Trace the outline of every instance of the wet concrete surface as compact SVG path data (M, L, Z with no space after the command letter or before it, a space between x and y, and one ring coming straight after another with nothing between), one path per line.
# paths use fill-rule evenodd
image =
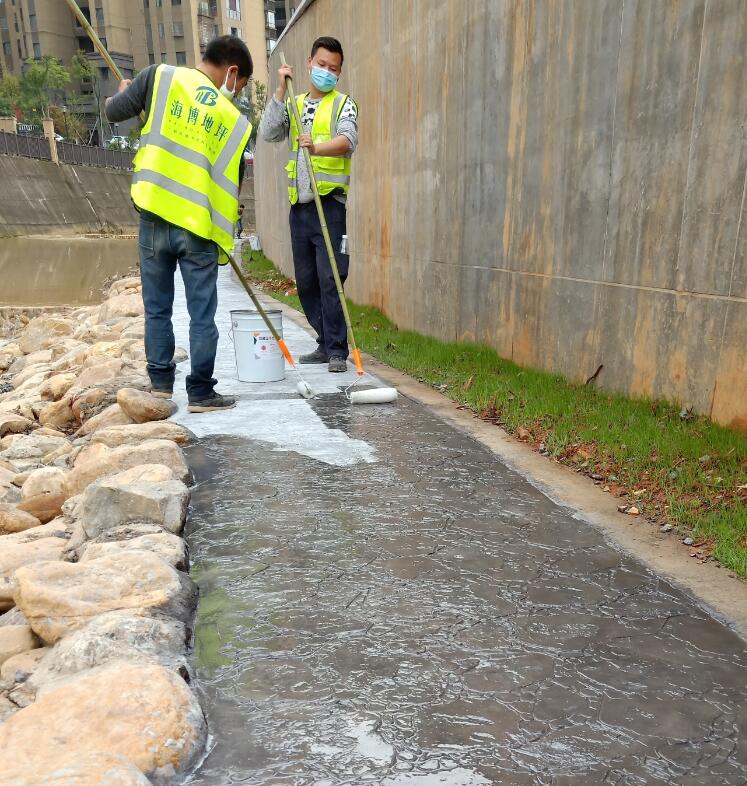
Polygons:
M547 498L470 437L441 422L422 406L404 398L391 405L352 408L330 391L301 409L276 411L291 427L300 416L347 436L334 449L365 443L373 452L351 463L306 455L276 441L228 432L207 434L188 452L195 477L188 538L201 597L196 630L196 661L215 747L189 783L207 786L230 784L317 786L372 784L387 786L479 786L487 784L662 786L747 785L747 649L744 641L698 607L694 601L609 545L599 532ZM248 419L257 395L241 403Z

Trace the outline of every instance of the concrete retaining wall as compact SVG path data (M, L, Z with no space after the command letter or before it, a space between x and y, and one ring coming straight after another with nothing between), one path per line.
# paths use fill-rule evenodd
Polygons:
M747 182L747 56L747 4L740 0L653 2L646 0L381 0L375 3L316 0L287 32L270 61L272 91L281 49L297 68L299 87L305 87L305 61L313 38L324 33L341 38L347 54L341 88L354 95L360 106L360 147L354 158L354 183L349 204L350 296L381 307L397 324L444 338L485 341L516 362L585 380L603 363L597 384L637 396L664 397L686 403L722 422L747 430L747 225L744 219ZM255 162L258 224L265 252L291 272L283 166L287 149L260 142Z
M0 159L0 236L36 235L41 234L132 233L137 223L137 215L128 196L132 174L128 171L54 163L33 159L2 155Z

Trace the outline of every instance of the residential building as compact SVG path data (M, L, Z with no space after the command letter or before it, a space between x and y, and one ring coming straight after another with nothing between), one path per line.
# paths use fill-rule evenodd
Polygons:
M235 34L246 42L253 56L256 81L267 84L264 0L81 0L79 5L126 79L151 64L164 62L193 67L199 62L208 42L217 35ZM94 128L101 115L98 106L118 89L117 81L63 0L0 0L0 36L2 43L0 54L0 70L20 75L27 59L51 55L68 65L77 50L84 50L97 70L97 81L82 87L83 103L78 109L83 112L90 127ZM127 133L128 123L117 129L106 129L105 134Z

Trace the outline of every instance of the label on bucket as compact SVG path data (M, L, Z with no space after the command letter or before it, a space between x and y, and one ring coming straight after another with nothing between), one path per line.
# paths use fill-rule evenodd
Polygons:
M268 332L253 332L254 348L254 357L259 360L268 359L276 359L281 356L281 351L279 346L272 335Z

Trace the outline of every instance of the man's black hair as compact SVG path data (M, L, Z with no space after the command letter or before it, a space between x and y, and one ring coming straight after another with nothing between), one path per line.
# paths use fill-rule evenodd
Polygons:
M242 203L240 205L241 208L244 208L245 205Z
M324 36L316 39L312 45L311 56L313 58L319 48L323 48L331 52L339 54L341 58L341 65L344 61L344 56L341 43L333 37Z
M203 60L219 67L228 66L238 66L240 78L250 78L253 73L253 62L249 50L246 45L240 38L230 35L224 35L213 39L209 42L203 56Z

